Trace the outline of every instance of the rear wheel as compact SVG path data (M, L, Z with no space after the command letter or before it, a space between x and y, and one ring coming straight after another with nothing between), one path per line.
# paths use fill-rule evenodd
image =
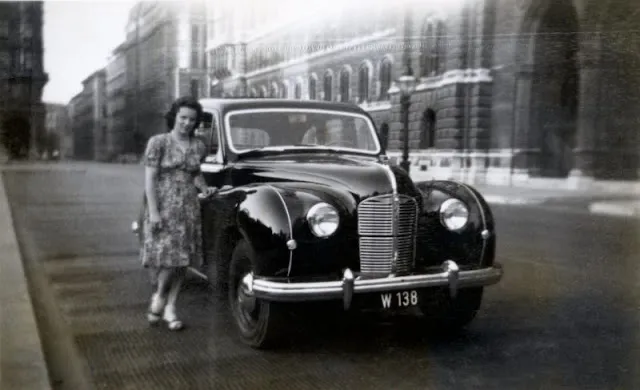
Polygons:
M280 339L282 328L285 324L283 307L277 303L269 302L251 297L246 294L241 282L244 277L254 270L254 258L252 250L245 240L240 240L234 250L229 267L229 273L228 294L229 306L243 342L251 347L263 349L275 346Z

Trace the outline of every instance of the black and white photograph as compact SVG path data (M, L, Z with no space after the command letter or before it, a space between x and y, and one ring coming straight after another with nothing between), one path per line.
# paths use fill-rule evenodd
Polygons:
M0 390L332 390L635 390L640 388L640 0L72 0L0 1Z

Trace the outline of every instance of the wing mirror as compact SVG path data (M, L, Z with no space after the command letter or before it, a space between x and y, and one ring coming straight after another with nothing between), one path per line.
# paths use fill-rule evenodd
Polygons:
M222 164L223 162L221 157L220 154L216 153L216 154L207 156L204 161L205 163Z

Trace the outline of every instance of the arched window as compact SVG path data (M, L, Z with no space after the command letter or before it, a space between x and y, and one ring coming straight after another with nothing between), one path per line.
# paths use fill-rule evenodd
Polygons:
M358 76L358 104L369 100L369 68L366 63L361 65L359 69Z
M272 83L270 87L269 96L270 98L274 98L278 97L278 94L279 90L277 85L274 81L274 83Z
M327 101L331 101L332 99L332 88L333 78L331 73L330 72L326 72L324 76L323 91L324 89L324 100Z
M422 49L420 57L420 65L421 71L420 73L422 77L431 77L442 73L444 69L443 59L446 54L444 41L445 37L445 26L443 22L434 22L430 20L426 20L423 30L424 41L422 45Z
M281 94L281 98L285 98L284 99L288 98L288 83L286 82L284 82L282 88Z
M311 76L309 79L309 83L308 87L309 93L309 99L311 100L315 100L316 98L316 80L314 76Z
M343 69L340 73L340 101L343 102L348 102L350 97L350 93L349 95L350 89L350 75L347 69Z
M392 64L390 58L384 58L380 65L380 73L379 77L380 81L380 91L379 100L383 101L385 100L389 100L389 96L388 91L391 87L392 73Z
M296 82L294 89L294 98L297 99L301 99L301 89L302 87L300 82Z

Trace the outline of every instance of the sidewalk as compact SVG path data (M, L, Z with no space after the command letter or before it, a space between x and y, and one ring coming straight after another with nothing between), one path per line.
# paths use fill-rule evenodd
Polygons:
M484 196L488 203L496 205L541 206L549 206L583 211L587 213L602 215L634 217L640 217L640 194L629 192L613 192L595 189L587 191L560 189L545 189L522 187L472 185Z
M483 194L489 203L496 204L525 205L541 205L561 207L583 210L592 214L633 217L640 217L640 194L624 193L613 193L595 190L587 191L553 190L501 187L485 187L477 186L478 190Z
M51 389L48 372L34 311L20 251L15 234L11 212L4 186L3 167L0 165L0 229L1 233L0 238L0 389L4 390Z

